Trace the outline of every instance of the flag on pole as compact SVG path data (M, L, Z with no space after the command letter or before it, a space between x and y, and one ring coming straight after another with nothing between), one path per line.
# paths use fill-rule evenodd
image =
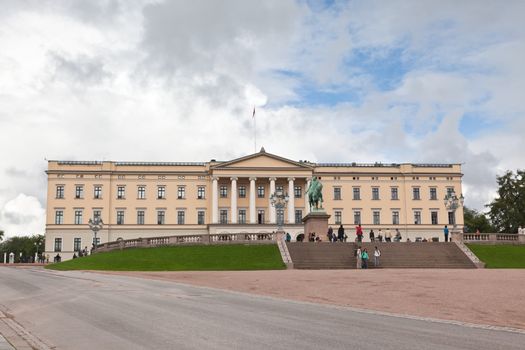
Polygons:
M253 119L255 116L255 108L254 106L252 117Z

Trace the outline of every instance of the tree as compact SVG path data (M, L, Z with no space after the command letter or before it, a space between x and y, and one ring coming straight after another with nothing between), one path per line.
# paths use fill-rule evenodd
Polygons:
M2 230L0 230L0 243L3 239L4 235L4 231Z
M525 170L518 170L514 173L508 170L503 176L497 176L498 187L498 197L491 202L488 206L490 210L488 214L496 230L500 232L516 233L520 225L525 225Z
M491 223L487 217L486 214L482 213L470 208L464 207L464 223L466 232L475 232L479 229L480 232L495 232L495 230Z
M10 237L0 244L0 255L3 259L3 254L6 253L9 255L12 251L15 255L15 262L20 262L20 253L22 253L22 260L27 262L30 257L34 257L37 247L35 243L40 244L39 248L39 252L42 253L43 249L42 243L45 239L43 235L34 235L30 237L24 236L18 236Z

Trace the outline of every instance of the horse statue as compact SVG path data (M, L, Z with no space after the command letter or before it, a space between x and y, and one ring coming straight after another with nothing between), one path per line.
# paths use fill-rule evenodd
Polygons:
M321 183L316 176L314 176L311 181L309 186L306 192L309 196L309 200L310 210L312 210L312 208L317 209L322 209L322 204L323 200L322 195L322 185Z

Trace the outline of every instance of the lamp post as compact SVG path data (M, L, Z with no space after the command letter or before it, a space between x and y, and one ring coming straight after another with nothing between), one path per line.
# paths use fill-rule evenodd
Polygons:
M97 216L93 219L89 219L88 224L94 235L94 241L93 243L94 247L94 251L96 252L98 244L97 239L97 232L101 230L103 226L103 222L101 218Z
M276 193L271 194L270 199L271 205L276 208L277 214L277 218L278 232L282 232L283 231L284 219L284 210L289 200L289 199L288 195L281 190L280 189L275 192Z
M34 263L37 263L38 261L38 252L40 244L39 242L34 242L34 244L36 248Z
M450 211L452 212L454 221L453 222L453 231L456 231L457 224L456 221L455 211L461 206L463 206L464 202L464 198L462 194L461 193L459 198L456 194L455 191L451 191L445 195L444 202L445 208Z

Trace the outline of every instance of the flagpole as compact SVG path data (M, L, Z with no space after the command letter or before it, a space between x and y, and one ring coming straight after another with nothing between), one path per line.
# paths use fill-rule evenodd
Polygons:
M257 149L256 136L257 135L256 132L256 123L255 112L255 108L254 106L253 112L252 119L253 117L254 125L254 153L257 153Z

